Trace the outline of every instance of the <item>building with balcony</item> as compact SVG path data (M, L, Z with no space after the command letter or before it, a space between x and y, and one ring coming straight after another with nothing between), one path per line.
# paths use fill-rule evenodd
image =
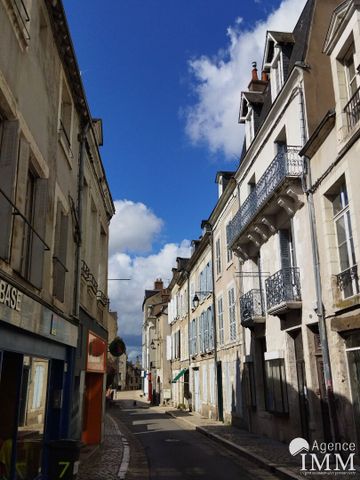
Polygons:
M309 219L305 184L306 168L301 150L305 143L329 108L334 105L330 63L319 47L324 41L332 13L341 1L324 2L308 0L293 32L267 31L261 77L254 63L248 91L241 94L239 121L245 128L245 143L239 167L233 176L236 184L236 207L227 228L227 247L241 260L234 276L238 285L238 300L242 337L238 369L243 395L242 419L249 429L287 442L296 436L311 439L327 438L329 421L324 390L324 377L321 370L322 354L319 344L319 330L314 305L316 288L312 266Z
M326 331L328 339L332 376L332 388L334 393L337 436L345 441L360 441L360 369L360 303L358 269L358 260L360 256L360 229L359 161L359 93L360 83L358 74L360 62L360 4L356 1L346 1L336 8L332 16L324 44L324 51L330 59L332 75L329 80L333 85L335 100L331 110L326 114L302 150L302 154L307 158L309 171L308 184L309 195L313 197L314 213L314 223L319 255L321 283L321 301L323 306Z
M171 270L173 275L168 288L171 293L168 309L169 334L167 340L167 357L170 361L171 371L171 402L174 407L189 408L190 402L189 361L189 317L190 313L189 292L189 277L187 267L189 259L177 257L177 266Z
M164 287L162 279L156 279L153 290L145 290L143 303L142 307L144 314L142 329L142 388L144 396L150 401L155 404L159 404L162 400L161 396L164 389L169 388L170 381L168 376L170 368L167 364L166 353L167 339L169 332L169 328L167 324L168 314L167 310L170 299L170 290Z
M33 2L0 0L1 43L0 60L0 217L2 225L0 239L0 410L8 413L0 419L0 443L12 456L5 466L6 476L13 478L18 465L22 465L22 476L30 479L47 470L47 442L58 438L75 438L90 443L100 443L102 435L103 391L107 342L107 316L108 312L107 281L108 228L114 209L99 150L101 143L101 122L91 118L61 0L54 2L44 0ZM24 458L25 437L29 443L30 454ZM95 389L98 394L91 398L90 392Z

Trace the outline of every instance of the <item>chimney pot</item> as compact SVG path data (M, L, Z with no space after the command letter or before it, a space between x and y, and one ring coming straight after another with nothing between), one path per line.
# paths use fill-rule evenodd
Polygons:
M268 75L263 69L262 74L262 81L263 81L267 82L268 80Z
M156 279L156 281L154 283L154 290L163 290L163 281L160 279Z
M252 62L252 68L253 66L252 75L252 81L257 81L258 79L257 68L257 64L256 62Z

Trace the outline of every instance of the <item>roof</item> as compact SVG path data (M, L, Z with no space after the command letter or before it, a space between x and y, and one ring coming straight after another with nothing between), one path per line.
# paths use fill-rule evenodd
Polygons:
M268 31L268 34L278 43L294 43L295 40L292 32L286 32L272 31Z
M264 97L262 93L260 92L253 92L245 91L247 92L242 92L242 96L246 98L247 99L249 103L256 103L260 104L264 103Z
M316 0L308 0L304 8L292 33L269 31L275 40L275 36L279 39L279 43L292 43L292 44L288 67L285 73L284 84L298 61L303 63L306 57L311 24L311 18L312 18ZM267 87L262 95L262 102L261 111L255 125L255 135L263 124L273 105L271 93L271 82L269 82ZM246 144L244 141L243 149L240 158L240 165L246 154ZM242 95L246 96L246 98L253 98L254 92L242 92ZM259 100L256 104L260 104Z

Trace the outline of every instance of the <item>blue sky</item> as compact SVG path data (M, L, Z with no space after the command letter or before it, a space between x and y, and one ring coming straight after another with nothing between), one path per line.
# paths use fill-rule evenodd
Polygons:
M93 116L102 118L104 123L104 143L102 155L112 193L118 212L111 231L110 275L131 276L131 282L111 286L110 293L113 308L118 309L120 330L134 356L139 347L143 290L158 276L169 279L176 256L188 254L188 240L199 237L201 220L208 217L216 201L217 190L214 182L216 171L236 169L241 148L243 131L237 121L240 93L250 79L251 61L261 59L265 31L268 26L292 30L294 21L306 1L252 0L125 0L107 1L63 0L88 99Z

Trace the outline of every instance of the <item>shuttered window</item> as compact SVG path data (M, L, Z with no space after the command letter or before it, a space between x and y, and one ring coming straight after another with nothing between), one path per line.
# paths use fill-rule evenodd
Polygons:
M230 341L232 341L236 340L236 319L235 298L235 293L234 288L231 288L228 292L228 309L229 317L230 337Z
M221 346L224 342L224 332L223 313L223 299L224 298L220 297L217 302L218 314L219 335L218 341Z
M220 239L219 237L216 241L215 246L216 265L216 274L219 276L222 270L221 255L221 248Z
M58 201L57 210L57 218L55 234L55 247L53 259L53 294L60 302L64 302L65 280L67 270L66 266L67 260L68 232L68 227L69 217L64 212L60 203Z
M17 120L11 121L3 121L0 117L0 172L1 170L0 180L0 257L7 261L10 259L10 238L13 219L11 203L8 201L14 202L15 190L15 178L17 165L19 145L19 123Z

